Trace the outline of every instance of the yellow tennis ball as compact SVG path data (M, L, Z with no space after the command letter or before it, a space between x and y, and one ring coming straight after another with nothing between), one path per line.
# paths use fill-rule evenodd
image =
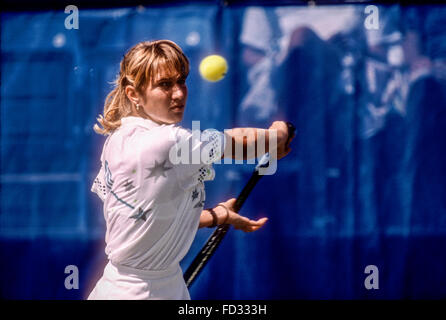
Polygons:
M200 73L203 78L209 81L214 82L221 80L225 75L227 73L228 67L227 61L222 56L218 55L211 55L204 58L201 62L199 68Z

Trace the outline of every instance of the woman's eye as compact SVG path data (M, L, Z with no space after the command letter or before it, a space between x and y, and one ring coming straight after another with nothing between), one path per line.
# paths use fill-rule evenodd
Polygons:
M170 85L170 83L168 82L161 82L160 85L161 87L168 88Z

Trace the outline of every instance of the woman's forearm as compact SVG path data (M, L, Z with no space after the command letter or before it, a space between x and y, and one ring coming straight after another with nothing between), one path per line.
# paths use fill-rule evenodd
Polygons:
M200 217L199 228L208 227L212 226L216 221L216 225L222 224L228 218L227 215L228 213L225 208L221 207L222 206L218 206L216 207L211 209L207 209L203 210Z
M259 157L269 151L270 140L270 136L276 135L276 132L272 130L255 128L233 128L235 129L225 130L226 138L226 145L223 157L228 158L243 160Z

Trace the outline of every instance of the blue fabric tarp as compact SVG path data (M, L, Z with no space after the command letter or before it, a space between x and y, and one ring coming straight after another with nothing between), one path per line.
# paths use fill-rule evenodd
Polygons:
M232 230L191 289L192 299L359 299L446 298L446 45L446 6L375 6L379 17L373 21L367 5L301 6L229 6L196 3L165 6L100 9L79 9L79 29L66 29L64 11L18 12L1 12L1 162L0 269L1 297L11 299L82 299L89 291L104 257L104 225L101 201L89 190L99 167L99 158L104 138L94 133L92 128L119 69L119 63L126 50L139 41L165 38L178 42L190 60L189 97L183 125L190 128L193 121L200 121L201 129L214 128L219 130L240 126L268 127L274 120L283 119L293 122L298 127L291 154L279 162L277 174L263 177L242 209L244 215L255 218L267 216L271 219L261 231L247 234ZM206 208L236 196L250 176L254 164L216 165L217 178L207 184ZM198 73L199 61L209 54L220 54L228 60L229 70L222 82L205 82ZM212 231L200 229L189 253L181 264L184 271ZM81 288L68 290L64 287L66 265L78 265ZM365 284L367 265L375 265L379 271L379 289L366 289Z

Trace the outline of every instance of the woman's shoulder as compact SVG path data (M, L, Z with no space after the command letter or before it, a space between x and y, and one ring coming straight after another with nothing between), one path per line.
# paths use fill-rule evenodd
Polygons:
M163 134L167 138L169 138L176 134L176 129L174 125L161 125L151 126L149 122L149 124L142 122L125 122L123 121L120 127L115 130L112 134L115 139L126 139L144 136L144 137Z
M168 150L178 141L178 129L173 125L162 125L148 129L140 126L129 127L121 129L118 135L120 136L121 143L135 150L146 152L160 152L165 149Z

